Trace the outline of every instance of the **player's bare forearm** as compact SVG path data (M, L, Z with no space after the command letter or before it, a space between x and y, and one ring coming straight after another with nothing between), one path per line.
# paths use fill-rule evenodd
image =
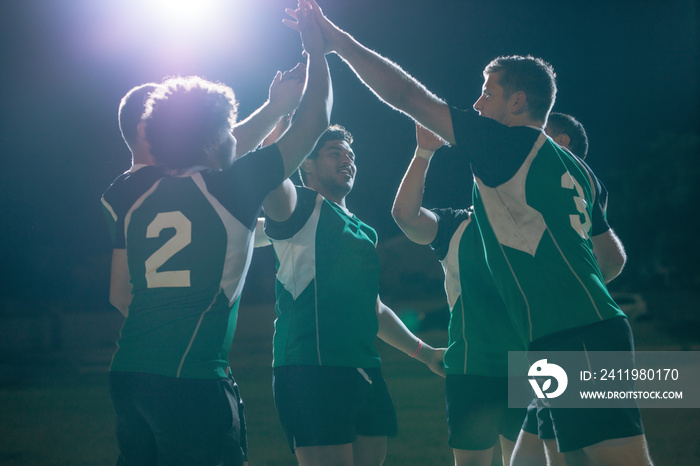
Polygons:
M414 157L411 162L397 192L392 209L392 215L397 224L410 240L419 244L429 244L436 238L438 225L437 219L433 213L422 207L425 179L430 161L420 157Z
M363 45L347 32L341 30L334 25L316 9L316 20L322 24L321 28L331 46L329 47L347 63L360 79L364 83L383 101L392 107L408 115L449 142L454 144L454 134L452 128L451 116L447 104L428 90L425 86L394 62Z
M304 49L307 55L307 73L306 86L294 120L291 126L278 142L278 146L283 157L285 173L285 178L295 171L303 160L312 150L321 134L329 125L333 99L330 74L324 52L325 43L322 35L308 8L303 8L297 12L297 27L300 32Z
M279 140L280 138L289 127L291 125L291 121L292 115L281 118L280 120L262 142L260 146L264 147L272 144Z
M248 117L234 126L233 134L237 141L236 156L239 157L255 149L276 129L280 126L280 122L286 122L299 104L305 80L305 65L297 64L294 68L283 73L277 72L270 86L268 100Z
M330 76L325 55L309 55L307 86L295 118L289 130L283 135L278 144L284 159L285 178L292 174L311 151L322 133L329 126L332 103L332 94Z
M392 210L392 216L410 240L419 244L429 244L437 237L438 223L434 214L422 206L425 181L431 158L438 149L444 145L445 141L421 125L416 123L416 137L417 145L413 158L398 190Z
M274 110L269 101L267 101L247 118L236 125L233 130L233 134L237 141L236 148L236 158L240 157L253 150L258 147L263 140L274 128L284 115L279 113Z
M433 94L421 83L395 63L362 45L348 34L336 51L348 64L362 81L383 101L392 107L408 115L421 124L435 132L453 144L454 138L449 110L446 103Z
M394 108L407 114L451 143L454 143L451 116L447 104L429 91L423 85L393 62L361 44L348 33L339 28L325 16L315 0L301 0L299 4L309 5L318 26L324 37L327 52L334 52L347 62L360 79L382 100ZM286 18L284 23L293 29L299 30L299 23ZM287 9L287 14L297 20L301 10Z
M444 368L442 362L442 355L445 351L441 349L436 349L423 342L410 331L390 308L384 304L377 298L376 309L379 327L378 337L387 343L408 355L410 355L427 365L432 371L439 375L444 375Z

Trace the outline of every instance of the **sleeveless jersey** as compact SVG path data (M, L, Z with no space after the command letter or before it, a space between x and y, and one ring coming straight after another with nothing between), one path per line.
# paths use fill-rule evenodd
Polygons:
M465 374L498 377L506 377L508 373L508 351L525 351L524 346L511 321L504 303L493 281L485 259L483 242L471 210L432 209L438 219L438 233L431 246L440 260L445 273L445 288L450 309L449 344L444 357L446 374ZM523 368L527 364L523 356Z
M376 302L378 296L380 264L376 250L377 234L373 229L335 203L329 201L313 190L297 186L298 201L293 214L287 221L279 223L266 218L265 232L272 241L277 260L276 309L277 316L273 344L274 366L295 365L322 365L367 368L380 366L380 359L374 343L378 330Z
M574 156L557 145L540 130L527 127L507 127L493 120L477 116L472 112L453 110L452 114L458 150L464 153L471 162L475 180L473 198L476 219L483 238L489 268L517 329L526 344L546 335L624 315L609 294L592 249L591 237L609 229L597 199L599 183L590 170Z
M252 234L264 197L283 180L283 163L276 144L238 159L229 169L219 171L198 167L176 175L167 175L162 168L153 166L120 176L104 194L103 204L114 222L114 248L126 248L133 297L111 366L112 371L144 372L176 377L205 379L225 377L228 366L228 355L236 326L238 303L252 254Z

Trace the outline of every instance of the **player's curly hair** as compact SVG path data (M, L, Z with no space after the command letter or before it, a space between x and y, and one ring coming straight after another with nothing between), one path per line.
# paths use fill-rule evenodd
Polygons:
M527 96L528 108L531 117L538 120L545 121L554 104L557 92L556 75L552 66L541 58L536 58L530 55L524 56L515 55L499 57L491 61L486 67L483 72L484 77L497 72L501 72L499 84L504 89L504 98L509 98L514 92L521 91Z
M198 76L167 78L150 96L146 103L144 118L146 122L146 137L151 146L151 152L156 162L169 168L180 169L202 164L206 160L207 152L222 142L235 123L237 115L237 104L233 90L224 84L210 82Z

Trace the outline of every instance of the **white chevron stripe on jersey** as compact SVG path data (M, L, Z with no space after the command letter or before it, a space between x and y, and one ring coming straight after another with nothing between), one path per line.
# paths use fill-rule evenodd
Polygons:
M508 181L494 188L486 186L479 178L475 177L490 224L500 244L529 254L534 256L546 228L544 218L540 212L528 205L526 197L525 185L529 169L539 150L548 138L543 132L538 138L523 164L515 175Z
M316 231L320 216L321 208L324 198L320 194L316 198L314 210L304 227L294 235L294 241L278 241L272 242L280 264L277 276L279 281L295 300L307 287L315 277L316 269Z
M220 285L231 305L240 296L251 261L253 250L252 232L235 217L209 192L200 172L191 175L194 182L219 216L225 228L228 239L223 271Z
M445 276L445 287L449 308L453 308L462 292L461 288L459 264L459 244L465 230L472 220L472 215L461 223L451 238L448 253L441 262Z

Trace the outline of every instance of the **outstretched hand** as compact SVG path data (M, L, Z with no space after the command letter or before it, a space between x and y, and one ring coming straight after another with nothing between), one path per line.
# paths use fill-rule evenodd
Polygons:
M300 33L304 50L308 54L324 54L326 50L326 42L317 22L315 13L312 8L319 8L317 4L304 0L299 0L297 9L293 10L289 8L286 10L287 14L296 21L288 18L283 19L283 23L293 29Z
M306 64L298 63L293 69L285 71L284 73L278 72L271 84L269 90L269 100L271 104L276 106L281 114L292 114L299 105L303 91L306 79Z
M447 143L444 140L434 133L416 122L416 134L417 146L422 149L428 151L434 152Z
M441 377L445 377L444 355L446 350L445 348L429 348L431 350L427 359L423 361L428 367L433 372Z
M291 17L283 19L283 23L289 27L301 33L299 17L303 8L305 8L311 13L323 37L325 46L325 54L335 50L337 36L343 32L325 16L322 10L315 0L299 0L297 9L288 8L284 11Z

